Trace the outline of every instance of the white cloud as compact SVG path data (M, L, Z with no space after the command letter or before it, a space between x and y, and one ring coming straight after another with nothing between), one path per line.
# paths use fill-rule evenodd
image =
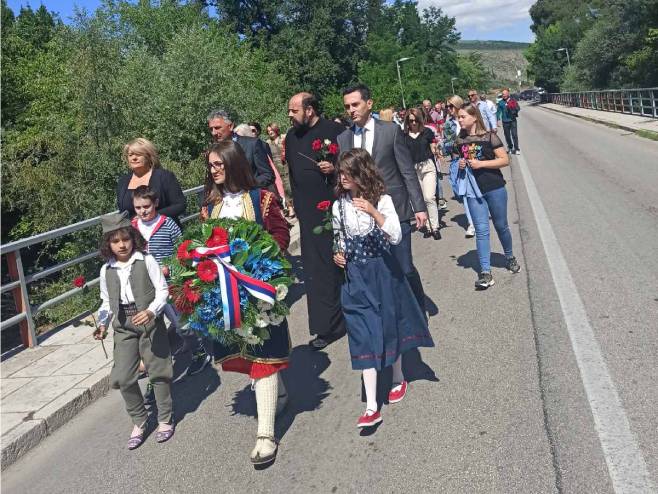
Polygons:
M458 0L418 0L418 7L419 12L432 6L441 8L443 13L456 18L457 29L461 31L465 28L475 29L479 31L490 31L512 25L522 20L529 19L529 8L534 4L536 0L472 0L468 1Z

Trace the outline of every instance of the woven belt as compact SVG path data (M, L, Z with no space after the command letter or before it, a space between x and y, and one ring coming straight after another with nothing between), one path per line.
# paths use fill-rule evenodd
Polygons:
M136 305L137 304L131 303L133 304L120 304L119 306L119 310L124 312L123 313L127 316L132 316L136 315L139 311Z

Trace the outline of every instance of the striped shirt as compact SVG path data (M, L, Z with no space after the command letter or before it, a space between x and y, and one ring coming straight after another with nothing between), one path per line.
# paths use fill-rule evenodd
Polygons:
M182 234L180 228L172 218L158 214L152 221L145 222L135 216L132 221L133 225L142 235L147 242L146 250L157 260L159 264L162 264L162 260L172 255L175 251L175 246L178 239Z

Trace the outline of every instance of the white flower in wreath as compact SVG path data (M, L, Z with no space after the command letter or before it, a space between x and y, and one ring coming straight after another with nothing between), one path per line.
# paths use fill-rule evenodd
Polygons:
M246 338L251 334L252 334L253 329L249 326L243 326L241 327L236 329L236 333L240 336L244 338Z
M259 344L261 343L261 339L257 336L252 334L246 337L246 342L249 344L254 345Z
M284 300L288 293L288 288L285 284L281 284L276 287L276 301L280 301Z
M256 327L263 328L267 327L270 323L270 320L267 314L263 312L261 312L257 317L255 323Z
M272 309L273 305L263 300L258 300L257 303L257 309L261 312L266 311Z
M279 315L275 314L270 314L270 321L272 325L276 326L280 325L283 321L284 320L284 316Z
M329 139L324 139L324 145L328 146L329 145L331 144L331 140Z

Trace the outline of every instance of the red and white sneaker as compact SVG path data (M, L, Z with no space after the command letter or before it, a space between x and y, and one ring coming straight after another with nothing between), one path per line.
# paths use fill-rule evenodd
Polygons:
M402 381L401 383L393 387L389 393L388 400L390 404L397 403L403 400L406 394L408 385L407 381Z
M360 428L373 426L383 421L380 411L365 410L367 411L359 418L357 425Z

